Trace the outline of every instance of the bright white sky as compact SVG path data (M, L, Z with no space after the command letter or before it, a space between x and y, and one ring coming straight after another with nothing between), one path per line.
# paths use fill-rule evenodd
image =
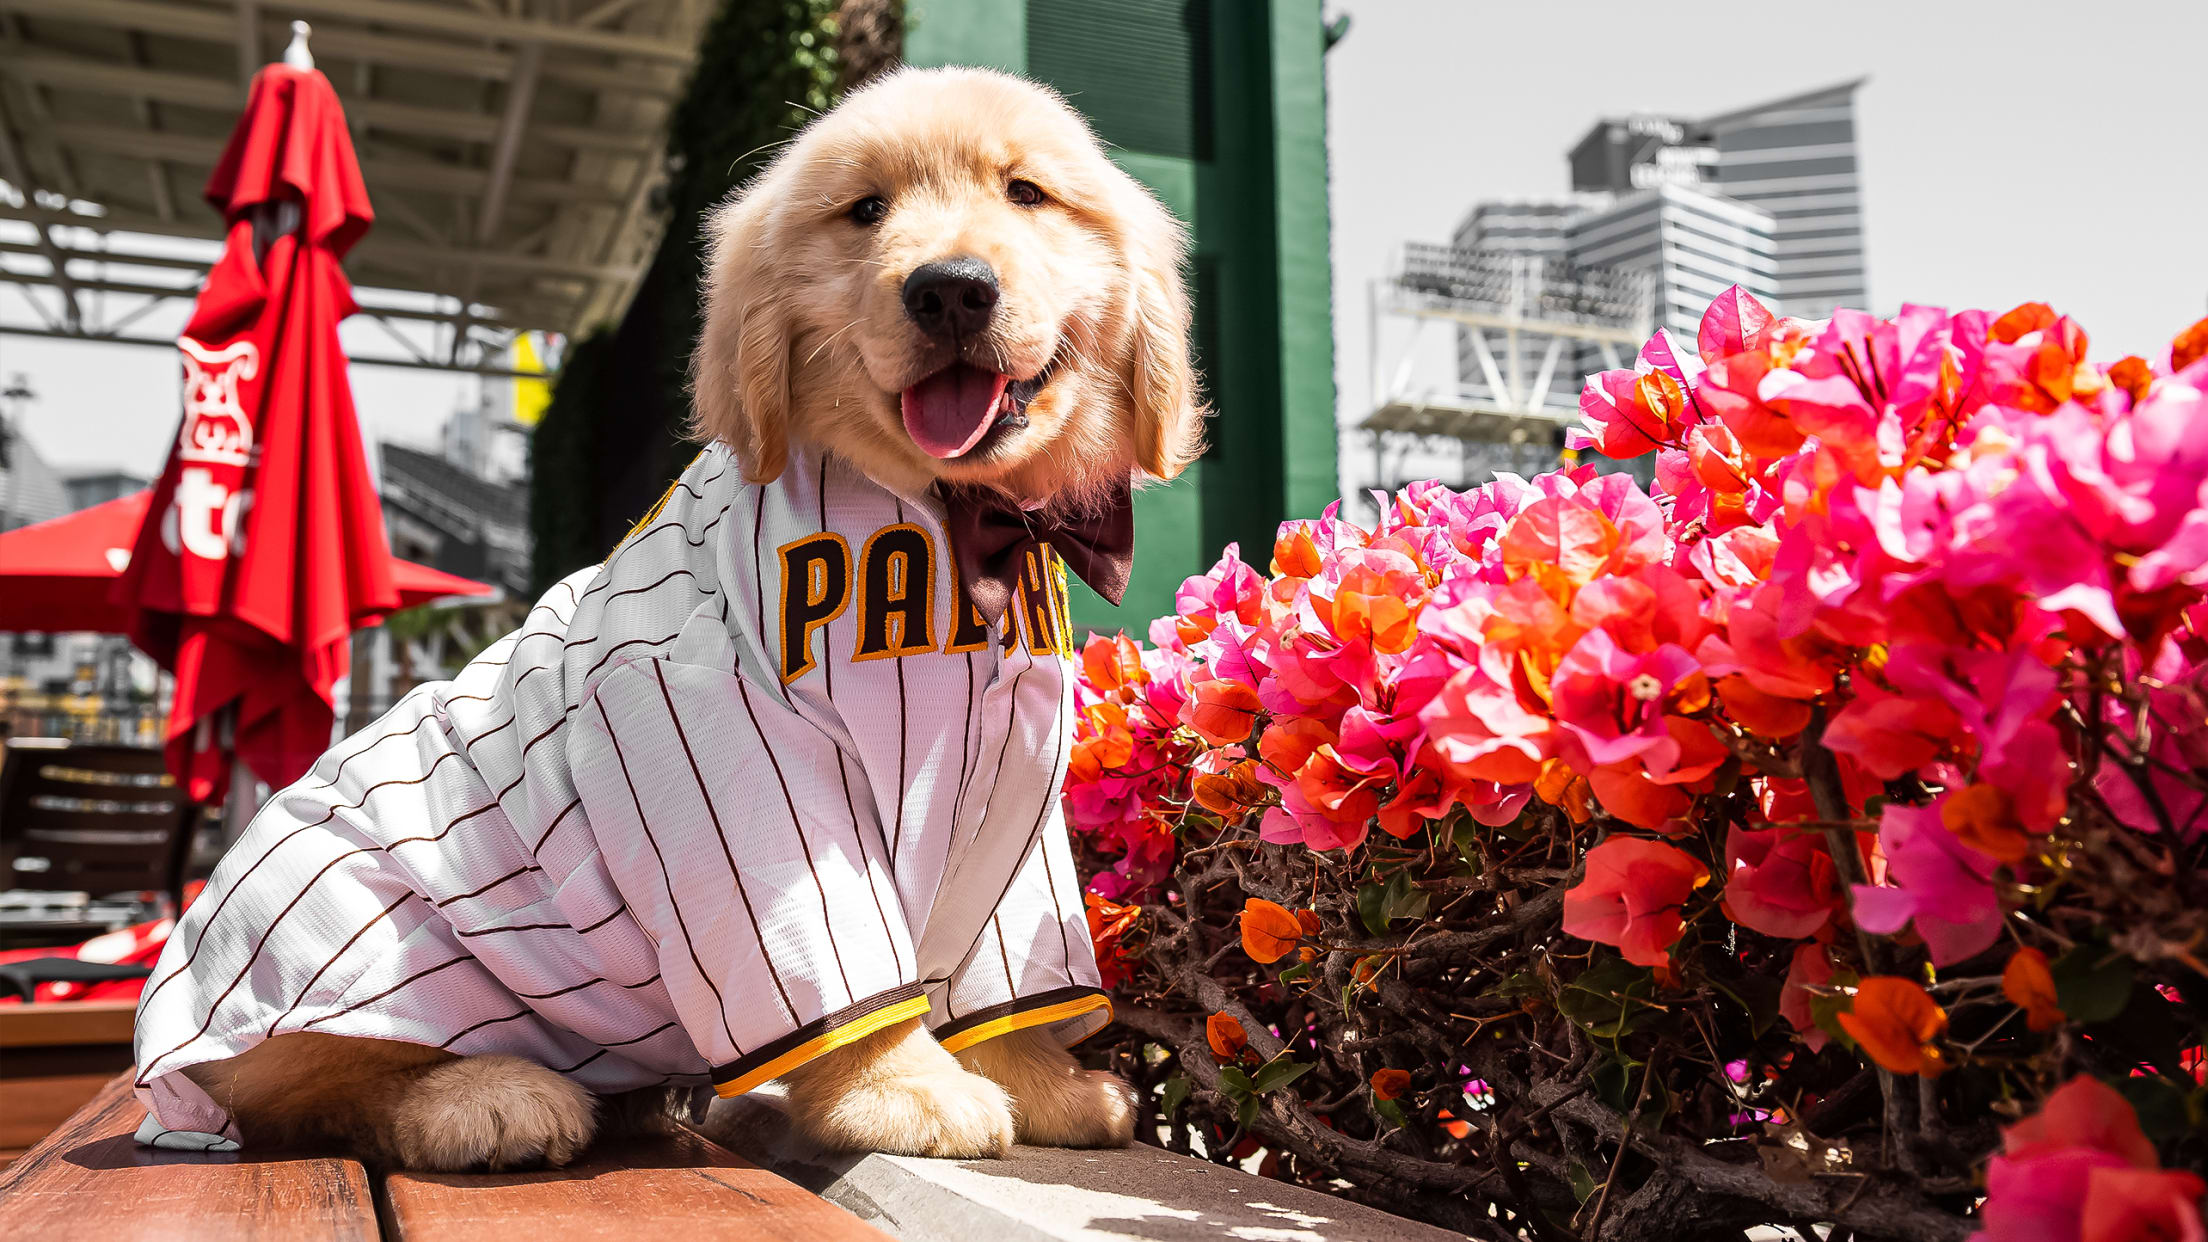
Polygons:
M2041 299L2074 316L2091 332L2097 357L2151 351L2208 311L2208 158L2203 158L2202 49L2208 47L2208 5L2198 0L2102 0L2086 5L2027 0L1998 5L1957 0L1850 0L1846 4L1630 3L1590 0L1549 3L1461 3L1450 0L1327 0L1354 20L1347 39L1328 55L1337 394L1344 422L1368 414L1367 287L1402 240L1445 241L1470 204L1481 199L1555 197L1569 187L1564 153L1600 117L1642 110L1698 117L1869 74L1857 98L1872 310L1890 312L1903 302L2000 308Z
M1481 198L1554 196L1566 187L1565 151L1596 118L1642 109L1698 116L1869 73L1858 102L1873 309L1889 312L1902 300L2002 308L2037 297L2077 316L2094 336L2097 353L2147 352L2208 310L2208 161L2201 157L2200 49L2208 46L2208 5L2194 0L2102 0L2088 7L2031 0L1995 7L1956 0L1856 0L1844 5L1742 6L1734 2L1466 4L1452 0L1329 0L1354 18L1349 38L1328 56L1338 391L1345 421L1367 413L1366 288L1402 240L1444 240L1468 206ZM39 395L24 428L43 454L66 469L118 466L147 474L158 468L177 418L175 356L156 350L0 336L0 379L22 372ZM475 381L450 375L356 366L354 389L367 436L428 446ZM17 289L0 285L0 321L32 322ZM181 318L153 316L134 330L173 334ZM356 320L347 341L371 341L381 330Z

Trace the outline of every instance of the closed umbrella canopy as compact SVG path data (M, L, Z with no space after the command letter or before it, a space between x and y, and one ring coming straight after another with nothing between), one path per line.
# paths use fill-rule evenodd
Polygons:
M113 599L114 585L128 563L152 495L151 490L137 492L69 515L0 534L0 631L129 633L136 618L135 611ZM492 595L493 586L394 557L391 574L403 609L443 597Z
M230 748L264 780L281 786L304 774L331 739L333 687L349 664L349 633L400 606L378 503L363 451L336 326L356 308L339 260L371 224L372 214L340 106L327 79L317 70L275 64L255 76L246 109L207 185L206 197L228 220L227 248L207 279L181 340L184 409L179 432L115 596L136 611L131 637L177 676L168 740L170 767L196 801L213 801L227 785Z

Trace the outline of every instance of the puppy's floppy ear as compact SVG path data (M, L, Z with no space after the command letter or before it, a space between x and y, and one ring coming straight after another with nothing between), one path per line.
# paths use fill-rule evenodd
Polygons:
M778 478L786 466L790 370L790 326L772 257L774 249L766 235L773 194L756 185L716 210L707 226L708 248L701 332L691 362L692 430L698 437L727 442L740 453L748 481L767 482Z
M1201 454L1203 414L1190 355L1190 308L1179 270L1186 247L1185 230L1146 190L1128 180L1122 239L1129 276L1127 309L1129 337L1123 361L1123 377L1133 410L1136 462L1144 472L1161 481L1173 479Z

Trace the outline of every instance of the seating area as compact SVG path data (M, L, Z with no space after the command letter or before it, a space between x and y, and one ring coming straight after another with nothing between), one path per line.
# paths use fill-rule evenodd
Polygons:
M59 738L10 738L0 759L0 950L68 944L180 909L196 830L203 812L177 789L158 749L70 742Z

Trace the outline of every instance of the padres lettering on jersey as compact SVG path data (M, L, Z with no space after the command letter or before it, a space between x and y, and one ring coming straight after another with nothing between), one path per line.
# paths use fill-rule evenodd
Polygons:
M707 1084L736 1095L872 1030L918 1015L954 1050L1021 1027L1045 1026L1070 1043L1108 1021L1058 801L1071 730L1063 574L1048 553L1032 558L1008 620L990 628L965 599L934 499L893 495L843 465L800 450L776 484L748 485L725 448L704 453L607 562L555 585L523 623L449 682L422 686L269 802L179 923L140 1005L137 1086L151 1113L142 1141L198 1148L236 1140L227 1116L179 1071L293 1030L411 1040L457 1052L527 1055L602 1093L661 1083Z

